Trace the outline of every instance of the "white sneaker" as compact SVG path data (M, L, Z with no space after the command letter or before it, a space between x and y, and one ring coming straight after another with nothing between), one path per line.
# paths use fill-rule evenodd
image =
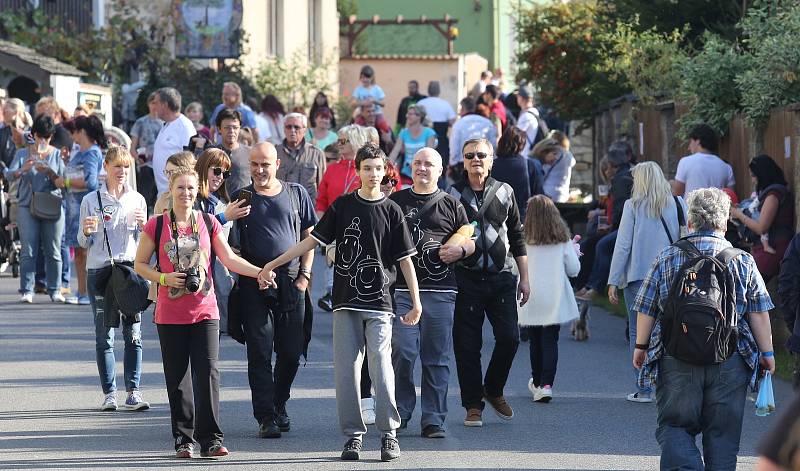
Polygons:
M20 301L21 303L25 303L32 304L33 302L33 293L25 293L21 295Z
M374 402L374 398L365 398L360 400L362 418L366 426L375 424L376 416L375 418Z
M528 388L533 397L534 398L531 399L535 401L535 397L538 392L540 388L534 385L533 380L534 379L530 378L528 384Z
M652 403L653 399L652 394L645 393L641 392L637 392L626 395L626 399L627 401L639 403Z
M548 385L544 385L543 387L539 388L534 394L533 400L536 402L548 403L552 398L552 388Z
M117 410L116 391L106 394L100 408L101 411L113 411Z
M78 297L74 295L70 295L66 297L64 302L67 304L76 305L78 304Z
M145 410L150 407L149 403L143 400L141 393L137 390L129 392L126 402L124 403L124 407L129 410Z
M59 292L55 292L50 296L53 303L65 303L65 299L63 295Z

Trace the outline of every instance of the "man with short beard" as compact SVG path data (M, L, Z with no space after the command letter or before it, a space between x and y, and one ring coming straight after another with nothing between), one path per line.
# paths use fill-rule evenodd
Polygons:
M288 113L284 119L285 139L281 145L277 146L278 157L281 161L277 176L281 180L300 184L307 190L312 200L316 200L318 188L326 169L326 160L323 152L312 144L305 141L305 136L307 129L307 117L299 113Z

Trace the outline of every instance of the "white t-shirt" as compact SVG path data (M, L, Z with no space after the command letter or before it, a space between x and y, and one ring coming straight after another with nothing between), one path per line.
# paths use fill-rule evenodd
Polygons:
M678 164L675 180L685 184L684 196L695 190L701 188L718 188L722 189L735 186L735 180L733 171L731 166L715 155L702 153L695 153L681 159Z
M517 127L527 133L527 138L526 143L522 151L522 156L527 156L536 138L539 127L539 113L535 106L521 111L517 123Z
M450 103L445 100L438 97L427 97L416 103L425 109L427 116L431 122L448 122L456 117L455 111L454 110Z
M159 133L154 144L153 167L154 174L159 195L168 190L169 183L167 178L164 174L164 169L168 158L172 155L183 150L184 146L187 146L191 137L197 133L193 123L184 115L180 114L177 119L165 124Z
M464 143L469 139L478 138L485 138L492 144L493 150L496 146L497 142L497 129L494 123L488 119L476 114L470 114L460 118L453 126L450 135L450 165L455 165L463 161L463 156L461 151Z

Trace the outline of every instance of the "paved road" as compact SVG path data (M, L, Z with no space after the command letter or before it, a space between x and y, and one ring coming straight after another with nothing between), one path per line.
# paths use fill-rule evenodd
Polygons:
M141 384L145 397L154 406L148 412L97 412L102 397L94 357L93 327L88 307L54 305L43 295L37 295L34 305L17 304L17 281L4 274L0 279L0 469L93 469L192 468L263 469L264 465L277 465L286 470L403 469L539 469L650 470L658 467L658 448L654 438L655 406L629 403L622 398L630 391L630 375L623 320L596 308L592 313L590 341L578 344L562 332L559 370L551 404L532 404L526 385L530 374L526 343L521 346L505 393L517 413L511 422L503 422L487 410L483 429L464 428L454 364L449 401L448 438L440 440L421 439L418 412L400 439L403 456L396 463L379 463L379 436L372 427L366 437L362 462L342 462L337 458L344 440L338 429L333 383L331 315L317 312L309 361L300 370L288 407L294 429L279 440L259 439L251 413L244 347L224 336L219 360L222 373L221 414L226 443L233 454L222 460L196 459L188 463L173 460L168 408L155 325L146 320L143 327L144 360ZM756 418L748 403L738 469L752 469L757 439L775 418ZM776 384L779 408L790 394L788 384ZM122 361L118 362L118 384L122 383Z

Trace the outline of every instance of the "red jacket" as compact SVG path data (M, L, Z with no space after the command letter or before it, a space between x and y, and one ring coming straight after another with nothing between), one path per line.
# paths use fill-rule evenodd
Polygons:
M356 171L354 160L345 160L343 159L338 162L329 164L323 176L318 188L318 193L315 208L318 211L325 212L333 202L337 198L343 194L351 192L360 187L360 180Z

